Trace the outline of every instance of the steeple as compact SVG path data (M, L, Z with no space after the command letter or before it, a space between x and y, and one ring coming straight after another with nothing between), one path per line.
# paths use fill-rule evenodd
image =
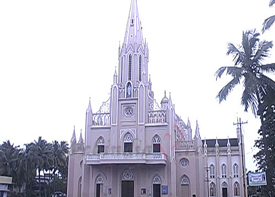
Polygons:
M137 0L132 0L129 14L126 28L124 40L123 46L124 45L127 49L131 44L134 48L134 45L135 43L144 45L143 39L141 23L139 17L138 9L137 4Z
M122 45L119 49L119 58L117 81L118 84L123 84L125 89L125 94L124 94L126 98L131 98L136 96L134 95L126 95L126 89L132 90L135 86L137 87L141 82L144 84L148 83L148 54L149 54L147 45L143 39L142 29L137 5L137 0L132 0L128 17L125 33L124 40Z

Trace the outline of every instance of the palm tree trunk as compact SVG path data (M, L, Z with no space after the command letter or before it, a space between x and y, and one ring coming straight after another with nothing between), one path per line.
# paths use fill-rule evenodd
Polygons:
M39 197L41 197L41 186L40 173L40 168L38 169L39 171Z

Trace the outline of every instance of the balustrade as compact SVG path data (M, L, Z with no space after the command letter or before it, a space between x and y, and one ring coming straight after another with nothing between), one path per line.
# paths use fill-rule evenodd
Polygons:
M166 111L164 110L158 110L154 111L149 111L148 114L149 120L148 118L149 123L165 123L166 121Z

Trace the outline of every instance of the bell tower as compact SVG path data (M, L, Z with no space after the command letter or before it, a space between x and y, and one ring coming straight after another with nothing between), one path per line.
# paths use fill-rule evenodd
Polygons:
M118 77L118 82L124 89L124 94L120 94L120 98L127 98L136 97L134 90L134 87L138 87L140 83L146 84L148 81L148 47L146 43L143 39L141 22L139 16L137 4L137 0L132 0L129 14L125 34L124 41L121 47L119 47L119 55L118 60L119 58Z

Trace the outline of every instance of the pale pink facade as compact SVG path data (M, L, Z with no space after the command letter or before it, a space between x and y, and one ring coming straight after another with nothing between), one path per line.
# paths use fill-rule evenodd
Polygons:
M201 197L214 196L225 197L244 196L243 175L241 153L241 142L239 133L237 138L227 139L201 140L198 123L193 137L189 120L185 123L176 113L170 95L167 97L165 93L160 105L156 102L152 88L152 83L148 74L149 53L147 44L143 40L142 30L136 0L132 1L123 44L119 49L119 64L118 73L114 73L110 96L97 112L92 112L90 100L86 114L85 141L81 136L77 142L74 131L71 143L71 149L69 157L68 197L129 197L148 196L157 197L161 196L174 197Z

